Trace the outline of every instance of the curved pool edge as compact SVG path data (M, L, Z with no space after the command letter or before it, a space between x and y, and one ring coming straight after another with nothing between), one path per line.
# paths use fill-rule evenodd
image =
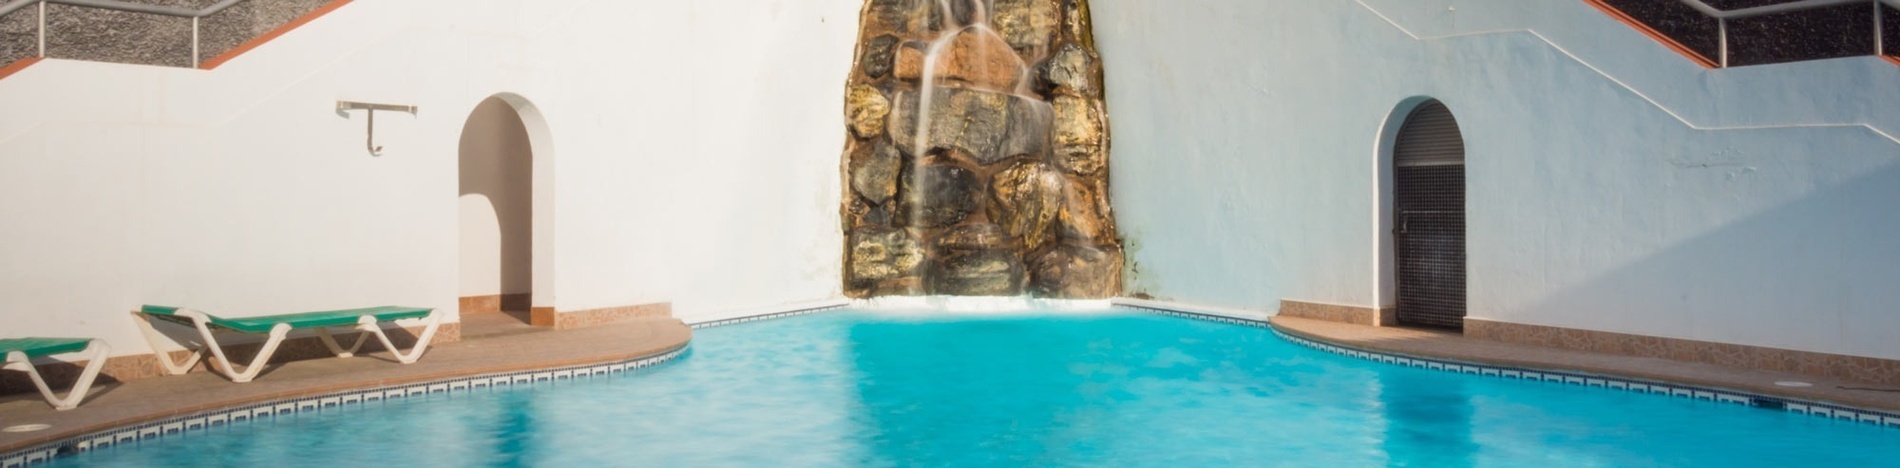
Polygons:
M0 468L21 467L49 462L54 458L121 444L155 441L234 423L342 408L358 404L413 397L443 396L472 390L553 383L617 375L675 360L690 350L692 328L676 320L668 320L678 333L661 334L657 343L641 343L636 351L604 353L583 358L564 358L512 363L406 377L378 379L307 388L197 406L149 411L26 439L0 447ZM85 411L84 405L72 411Z
M1272 317L1265 320L1212 312L1176 310L1160 304L1117 302L1118 306L1183 318L1265 328L1282 338L1305 347L1340 355L1390 364L1490 377L1529 380L1655 394L1740 405L1864 423L1900 430L1900 412L1870 405L1847 403L1802 395L1789 390L1775 391L1679 376L1631 372L1581 366L1565 366L1553 363L1466 355L1455 356L1433 355L1388 347L1380 347L1378 341L1348 342L1288 325L1283 317Z

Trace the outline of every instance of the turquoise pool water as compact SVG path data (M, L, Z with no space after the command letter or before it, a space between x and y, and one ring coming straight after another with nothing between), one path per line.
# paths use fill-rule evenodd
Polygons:
M58 459L58 466L339 466L409 464L432 466L1169 466L1889 466L1900 462L1900 430L1726 404L1549 383L1472 376L1370 362L1299 347L1263 329L1130 312L998 316L842 311L698 330L690 353L676 362L615 377L376 402L221 427L190 435L115 447Z

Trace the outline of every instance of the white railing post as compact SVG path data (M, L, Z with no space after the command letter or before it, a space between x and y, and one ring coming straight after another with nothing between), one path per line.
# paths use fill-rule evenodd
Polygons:
M38 56L42 58L46 57L47 14L47 4L44 0L37 5L39 14L38 41Z
M199 30L200 18L196 16L192 16L192 57L191 68L199 68L201 63L200 58Z
M1729 65L1729 44L1727 22L1726 18L1718 18L1719 38L1719 63L1721 68L1727 68Z
M1874 34L1874 48L1876 56L1885 56L1884 43L1883 18L1885 8L1879 0L1872 1L1874 12L1873 18Z

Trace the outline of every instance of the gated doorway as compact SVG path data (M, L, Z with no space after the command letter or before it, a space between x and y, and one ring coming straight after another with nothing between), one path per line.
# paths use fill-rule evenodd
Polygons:
M1393 147L1393 207L1392 232L1396 256L1397 321L1403 325L1461 329L1466 312L1466 278L1464 141L1455 117L1441 101L1427 99L1406 116Z

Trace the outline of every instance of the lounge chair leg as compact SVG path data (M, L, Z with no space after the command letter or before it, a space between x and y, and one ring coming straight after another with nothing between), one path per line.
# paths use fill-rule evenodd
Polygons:
M237 383L249 382L258 375L287 335L291 327L287 324L280 323L272 327L269 337L250 364L239 368L226 357L221 347L216 342L211 331L207 325L208 319L201 315L192 317L202 337L213 356L215 366L209 366ZM185 311L181 311L179 315L183 315Z
M406 354L397 348L387 336L373 316L363 316L359 318L358 329L375 335L387 350L402 364L409 364L415 362L426 349L430 343L433 335L438 327L440 311L434 311L428 316L424 330L417 340L416 344Z
M26 371L34 384L45 398L56 410L63 411L75 408L83 401L101 369L109 353L109 347L102 340L93 339L87 348L91 350L86 367L66 396L62 398L56 395L50 388L31 361L24 353L16 351L7 354L5 368L12 368Z
M320 339L330 351L340 358L348 358L353 356L369 338L366 333L358 332L354 344L346 349L341 347L330 332L328 328L318 328L317 332Z
M150 346L164 370L170 375L180 375L187 372L198 363L205 354L203 346L197 349L185 348L192 353L181 363L174 361L170 353L160 345L167 341L152 325L150 320L144 319L137 312L133 312L133 319L139 326L144 337Z

